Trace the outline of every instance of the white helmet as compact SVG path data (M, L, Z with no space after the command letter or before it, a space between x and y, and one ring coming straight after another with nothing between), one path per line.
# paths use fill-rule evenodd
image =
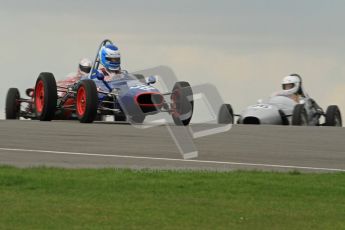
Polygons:
M79 62L79 64L78 69L80 73L80 74L85 75L89 74L91 70L92 66L92 61L90 59L86 58L85 58L83 59Z
M284 94L289 95L295 94L300 92L301 90L301 84L302 84L300 76L296 74L291 74L291 75L284 77L283 81L282 82L282 87Z

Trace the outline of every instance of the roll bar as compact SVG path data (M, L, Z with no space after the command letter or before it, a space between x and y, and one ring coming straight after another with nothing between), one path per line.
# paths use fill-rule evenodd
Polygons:
M111 40L107 39L103 41L102 42L100 45L96 54L96 56L94 60L93 65L89 74L88 78L91 78L91 73L92 75L93 70L98 69L100 63L99 54L100 51L102 47L108 44L113 44Z

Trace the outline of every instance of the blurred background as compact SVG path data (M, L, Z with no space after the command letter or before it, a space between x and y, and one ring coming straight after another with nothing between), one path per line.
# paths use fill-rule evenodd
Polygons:
M345 1L337 0L324 1L320 0L265 0L251 1L217 0L213 1L189 0L161 1L157 0L135 1L127 1L101 0L97 1L79 0L62 0L58 1L46 0L14 1L0 0L0 59L1 63L0 86L0 118L4 118L4 107L6 94L9 87L18 87L24 96L25 87L33 87L39 73L45 71L53 72L57 79L64 78L68 73L76 71L79 60L83 57L93 58L100 42L106 38L113 40L120 48L122 56L122 67L132 72L161 65L171 66L179 79L188 81L192 84L212 83L218 88L224 100L232 104L236 112L279 89L283 77L291 73L299 73L303 78L306 91L325 108L330 104L338 104L345 115L345 30L343 24L345 20Z

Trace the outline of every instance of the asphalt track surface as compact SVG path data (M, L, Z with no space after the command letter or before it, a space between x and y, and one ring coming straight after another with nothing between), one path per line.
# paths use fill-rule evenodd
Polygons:
M199 138L194 140L198 151L198 157L191 160L184 160L168 131L167 127L162 126L146 129L139 129L127 124L108 123L81 124L74 121L58 121L50 122L28 121L10 121L0 120L0 164L22 167L41 166L48 166L74 168L102 168L106 167L139 169L143 168L164 169L221 170L240 170L290 171L294 170L310 172L345 172L345 129L329 127L295 127L273 126L251 126L235 125L227 132Z

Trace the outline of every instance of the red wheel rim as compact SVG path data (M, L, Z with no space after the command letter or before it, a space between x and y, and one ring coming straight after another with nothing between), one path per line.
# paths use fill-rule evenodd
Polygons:
M42 80L40 80L37 84L35 91L35 99L36 109L38 113L41 113L43 111L44 103L44 84Z
M175 117L179 117L180 115L180 103L179 105L180 94L178 90L175 90L172 95L172 115Z
M78 89L77 96L77 111L80 116L83 116L85 114L86 108L86 92L83 86L82 86Z

